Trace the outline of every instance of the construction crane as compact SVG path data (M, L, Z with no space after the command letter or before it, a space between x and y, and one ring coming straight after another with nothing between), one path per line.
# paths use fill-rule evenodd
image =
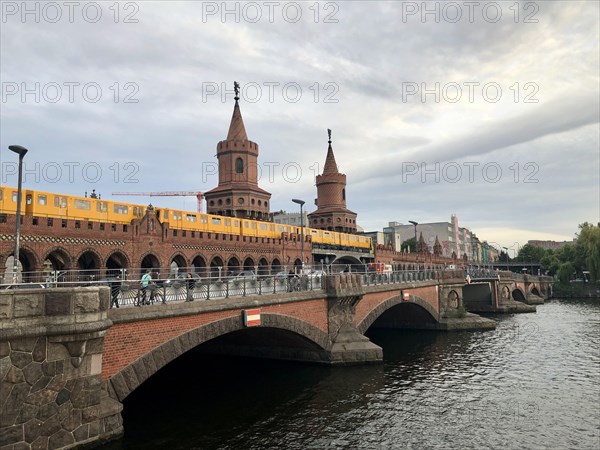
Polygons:
M148 196L152 197L163 196L195 196L197 199L197 208L198 212L202 212L203 193L195 191L167 191L165 192L113 192L112 195L118 195L141 196Z

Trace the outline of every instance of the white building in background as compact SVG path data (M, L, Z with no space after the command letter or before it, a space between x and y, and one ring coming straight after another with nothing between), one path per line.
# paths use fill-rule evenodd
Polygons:
M464 254L467 254L468 259L472 261L481 261L481 245L476 235L468 229L463 227L459 227L457 215L452 214L450 222L420 223L417 226L417 240L421 233L431 253L437 236L442 247L442 256L447 257L451 257L454 252L458 258L462 258ZM391 244L395 251L401 251L401 244L405 241L415 237L415 228L413 224L405 224L397 222L389 222L388 226L383 229L384 241L385 244Z
M301 216L299 212L295 213L288 213L284 211L273 212L273 222L276 223L295 226L300 226L303 224L306 228L309 224L308 220L308 216L309 212L303 210L303 222L301 222Z

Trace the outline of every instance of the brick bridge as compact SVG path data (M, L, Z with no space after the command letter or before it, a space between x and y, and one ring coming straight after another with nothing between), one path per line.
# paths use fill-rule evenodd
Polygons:
M110 299L109 289L96 287L6 291L0 292L0 393L0 448L46 448L79 447L119 437L123 432L121 416L122 402L130 393L161 368L187 351L200 345L208 352L302 361L335 365L374 363L382 361L383 350L363 335L371 327L406 328L441 330L494 329L495 321L462 312L462 307L482 292L486 302L470 302L479 307L487 302L488 309L502 311L521 294L526 300L536 293L549 294L549 280L533 277L511 278L511 274L504 273L494 279L476 280L466 286L463 271L438 271L429 279L405 281L399 283L362 285L359 274L345 274L326 277L323 290L156 305L139 308L109 309Z

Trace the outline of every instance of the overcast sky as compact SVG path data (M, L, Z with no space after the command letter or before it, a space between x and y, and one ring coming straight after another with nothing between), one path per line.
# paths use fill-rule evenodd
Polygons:
M347 175L347 206L358 214L358 223L367 230L381 230L390 221L442 222L457 214L460 225L472 229L480 239L511 247L531 239L571 240L580 222L600 220L599 104L599 1L477 2L226 2L27 2L2 1L0 184L17 186L16 156L6 148L13 143L28 147L24 187L78 195L95 188L105 198L118 191L207 191L216 186L216 143L226 137L233 107L233 81L238 81L243 89L240 104L249 138L259 144L260 186L272 193L271 210L296 211L290 198L304 198L309 206L316 195L314 176L322 170L327 150L327 128L333 129L333 148L340 171ZM194 197L157 198L117 197L128 201L195 210Z

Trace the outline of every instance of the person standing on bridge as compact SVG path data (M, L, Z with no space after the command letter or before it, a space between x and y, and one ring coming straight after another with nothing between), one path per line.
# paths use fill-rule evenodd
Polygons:
M194 300L193 296L193 292L195 285L195 280L192 274L188 272L186 275L186 279L187 295L186 301L192 301Z
M118 298L121 287L121 280L119 275L116 276L116 277L112 279L110 283L111 295L111 307L113 306L117 308L119 308Z
M141 277L141 290L142 296L141 301L138 301L138 306L141 306L142 304L146 304L146 298L148 286L152 279L151 273L151 269L147 269L146 273Z

